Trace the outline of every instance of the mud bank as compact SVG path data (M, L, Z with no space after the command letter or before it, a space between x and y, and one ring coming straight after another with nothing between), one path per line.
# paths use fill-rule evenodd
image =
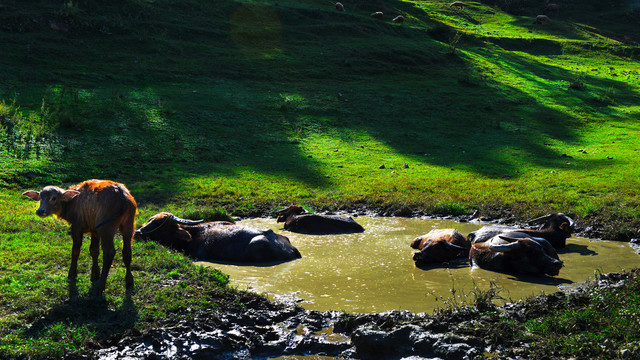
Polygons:
M137 333L133 332L90 354L84 355L71 355L66 358L81 359L262 359L288 355L313 355L352 359L428 359L477 359L489 357L504 359L524 357L532 344L517 338L504 339L492 336L489 331L494 323L506 319L523 322L559 309L589 302L589 293L595 289L615 288L622 285L631 276L637 276L636 271L605 274L597 279L563 291L497 307L489 301L476 302L475 306L442 310L433 315L396 311L373 314L348 314L332 311L326 312L308 311L293 303L275 303L250 295L238 302L244 304L225 311L197 315L174 326Z

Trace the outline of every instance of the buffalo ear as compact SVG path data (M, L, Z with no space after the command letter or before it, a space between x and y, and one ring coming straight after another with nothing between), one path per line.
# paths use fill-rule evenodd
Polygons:
M192 238L189 232L181 228L178 228L175 233L176 238L181 242L188 243L192 242Z
M67 190L63 193L62 197L62 201L67 202L65 201L69 201L74 198L78 195L80 194L80 192L75 190Z
M31 190L21 193L23 194L22 195L30 198L35 201L39 201L40 200L40 196L39 192Z
M410 245L410 247L414 249L418 249L419 251L420 244L422 240L422 237L418 237L412 241Z
M569 230L570 226L568 222L564 222L560 225L560 229L563 231L565 231Z

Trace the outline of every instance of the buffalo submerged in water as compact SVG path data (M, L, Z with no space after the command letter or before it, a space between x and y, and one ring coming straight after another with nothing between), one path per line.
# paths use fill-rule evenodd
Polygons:
M292 205L278 212L277 222L284 222L284 229L293 232L308 234L336 234L357 233L365 231L363 227L350 217L345 217L330 215L309 214L300 205Z
M258 263L284 262L301 258L299 251L292 245L287 237L277 234L270 230L235 224L223 221L211 222L205 222L201 220L187 220L179 218L168 212L164 212L155 215L134 233L137 239L149 239L183 253L195 259L207 261L241 262Z

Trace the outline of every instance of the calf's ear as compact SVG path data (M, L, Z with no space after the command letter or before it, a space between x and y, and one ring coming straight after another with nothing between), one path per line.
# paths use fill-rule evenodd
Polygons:
M21 194L23 195L30 198L35 201L39 201L40 199L40 197L39 192L31 190L30 190L23 193Z
M75 197L80 194L80 192L75 190L68 190L64 192L62 196L62 201L69 201Z

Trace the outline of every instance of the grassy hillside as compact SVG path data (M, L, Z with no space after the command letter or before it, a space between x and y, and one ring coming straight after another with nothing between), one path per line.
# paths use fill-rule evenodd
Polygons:
M550 210L566 211L577 216L634 219L640 214L636 197L639 68L638 64L639 10L632 1L615 8L567 2L549 24L533 25L532 20L545 4L533 1L470 2L464 10L453 10L443 1L404 2L400 1L345 3L346 12L337 12L331 3L311 0L290 2L117 1L104 6L94 2L6 2L1 11L6 55L2 57L3 162L8 164L0 174L0 183L8 192L51 183L69 184L88 178L113 178L127 183L144 206L224 207L239 215L254 215L294 201L322 208L365 206L398 210L450 213L512 209L522 218ZM389 20L398 13L406 16L407 22L396 25ZM386 13L382 19L372 19L369 14L377 9ZM68 32L52 29L67 26Z
M65 278L70 243L64 223L52 219L38 220L33 214L35 205L19 193L49 184L68 185L90 178L107 178L126 183L140 204L140 222L161 209L186 217L211 217L222 210L240 216L268 214L283 204L300 203L314 209L371 208L392 213L480 214L492 216L508 213L524 219L554 210L572 214L580 224L599 223L606 238L625 239L637 235L640 227L640 142L640 3L566 0L548 24L531 24L544 6L544 0L469 1L463 10L450 9L448 1L343 1L346 11L337 12L332 1L309 0L249 1L160 0L76 1L5 1L0 2L0 195L0 304L0 333L15 336L15 349L29 343L23 329L67 299L66 288L53 287L51 297L42 286L29 283L24 264L33 264L45 283L59 285ZM117 309L126 303L118 276L121 266L116 257L116 275L110 277L106 308ZM168 309L151 310L147 297L136 297L135 308L143 314L133 326L150 326ZM137 243L134 252L140 265L163 250ZM70 324L64 321L48 330L63 332ZM158 280L152 276L137 283L149 287ZM43 336L42 345L57 339L56 334ZM400 14L407 20L399 25L390 20ZM384 11L382 19L369 17L373 11ZM26 307L30 293L38 305ZM206 308L214 300L198 298Z
M10 192L51 183L70 184L88 178L110 178L126 182L144 207L208 208L221 206L238 215L255 215L295 201L319 208L366 206L403 212L462 213L478 209L489 215L497 209L510 209L523 218L553 209L582 217L638 219L637 180L638 83L638 9L632 1L615 8L567 2L549 24L533 25L532 20L544 4L532 1L470 2L464 10L453 10L443 1L406 2L398 1L345 3L346 12L337 12L331 3L310 0L290 2L118 1L103 5L93 1L67 2L5 2L0 12L6 53L0 60L3 128L1 186ZM624 237L634 230L629 226L622 231L611 229L611 237ZM408 20L398 25L389 20L399 13ZM382 19L372 19L368 14L378 10L386 13Z

